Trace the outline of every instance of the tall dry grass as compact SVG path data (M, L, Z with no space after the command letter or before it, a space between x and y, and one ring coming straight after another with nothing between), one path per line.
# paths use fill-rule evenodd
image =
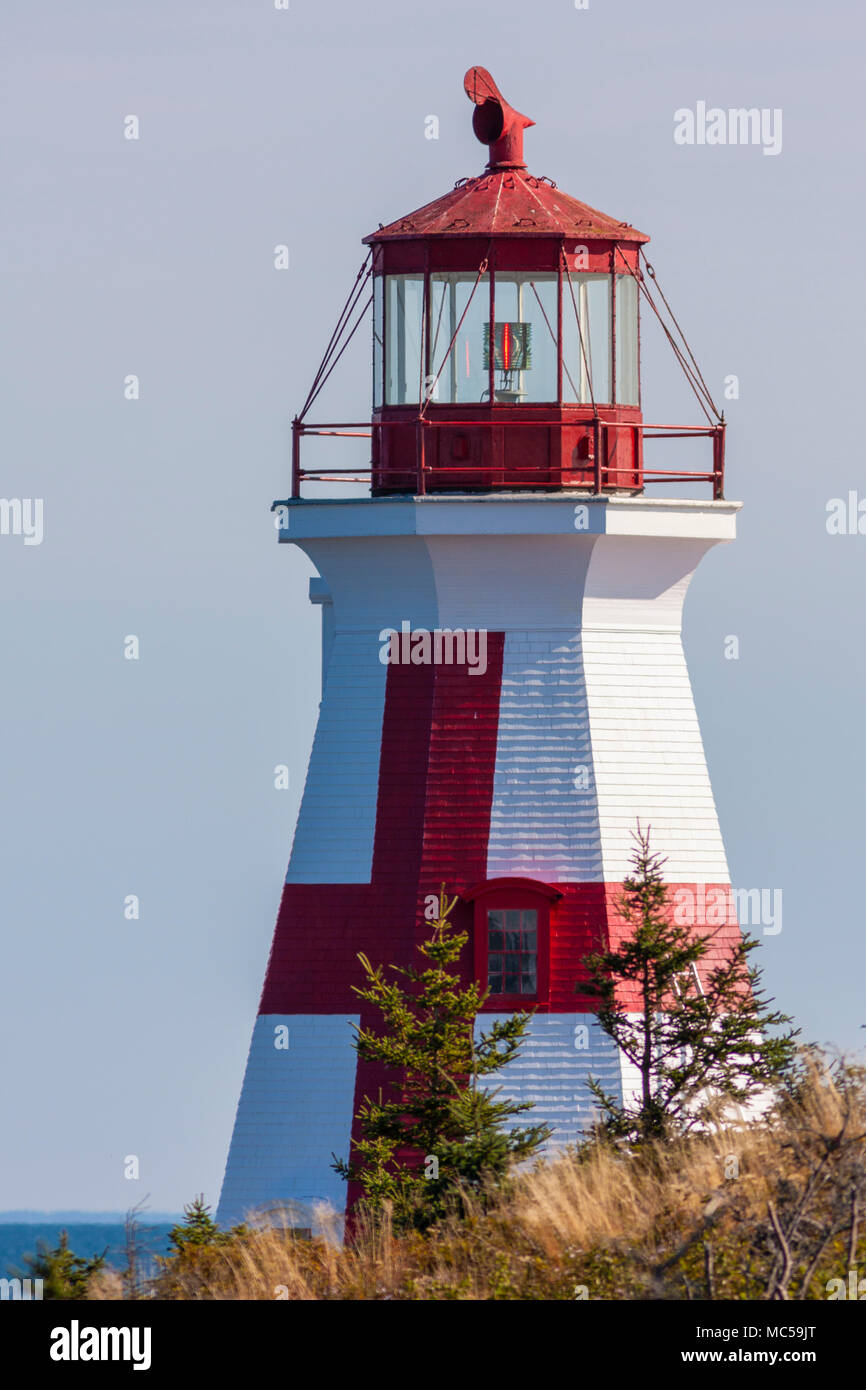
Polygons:
M344 1247L326 1239L305 1240L277 1226L251 1231L222 1246L209 1246L170 1262L151 1292L155 1297L183 1299L397 1300L418 1299L825 1298L827 1280L866 1260L866 1089L862 1070L812 1060L804 1068L801 1089L773 1113L752 1124L725 1127L629 1154L599 1144L568 1152L516 1175L488 1206L470 1202L468 1214L448 1220L426 1236L394 1232L388 1219L360 1218L353 1240ZM95 1297L118 1297L118 1285L108 1277L93 1291Z

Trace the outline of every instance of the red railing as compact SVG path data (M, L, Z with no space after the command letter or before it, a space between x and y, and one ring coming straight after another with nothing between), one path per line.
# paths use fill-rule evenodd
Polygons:
M580 471L593 474L591 479L563 483L569 490L600 493L619 488L634 490L635 463L619 468L608 461L607 436L610 431L629 429L635 432L636 444L656 439L710 438L712 442L712 471L646 469L642 465L638 471L643 485L710 482L715 501L724 497L725 422L710 427L609 423L597 419L590 421L593 443L592 454ZM417 439L415 470L387 471L388 485L396 489L404 483L406 490L421 495L440 486L447 486L449 473L459 475L464 486L471 487L473 474L477 475L476 486L487 486L491 471L489 465L479 468L463 462L454 465L426 464L426 430L433 428L474 428L493 427L510 429L524 424L537 429L542 422L535 420L501 422L493 420L439 420L422 417L415 422ZM301 438L306 435L348 438L370 438L374 428L367 422L309 424L296 418L292 423L292 498L300 498L304 481L370 483L375 473L381 478L386 470L372 464L362 469L306 469L301 466ZM538 469L529 477L522 477L520 470L497 468L496 489L552 489L549 481L538 482ZM642 458L642 450L635 448L635 458Z

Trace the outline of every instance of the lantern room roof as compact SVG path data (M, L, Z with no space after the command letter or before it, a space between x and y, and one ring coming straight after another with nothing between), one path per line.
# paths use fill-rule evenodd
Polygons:
M469 237L482 235L501 236L548 236L644 243L650 238L626 222L617 220L564 193L550 179L533 176L524 168L492 168L477 177L460 180L452 191L365 237L365 244L430 236Z
M641 243L650 239L628 223L613 218L559 190L551 179L529 175L523 159L523 131L535 123L509 105L486 69L474 65L464 76L464 89L474 106L472 127L479 141L488 147L490 159L483 175L459 180L452 191L365 237L365 244L428 237L539 236Z

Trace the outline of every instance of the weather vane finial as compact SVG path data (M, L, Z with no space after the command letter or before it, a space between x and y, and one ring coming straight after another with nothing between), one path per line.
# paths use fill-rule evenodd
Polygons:
M523 152L523 131L536 123L517 111L505 100L490 74L485 68L475 65L468 70L464 78L464 90L475 106L472 122L474 132L479 141L489 147L490 153L488 168L505 167L525 167Z

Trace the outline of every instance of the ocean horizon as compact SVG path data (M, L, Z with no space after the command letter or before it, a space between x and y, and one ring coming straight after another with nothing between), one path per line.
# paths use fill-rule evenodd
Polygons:
M76 1211L69 1209L56 1212L0 1212L0 1277L26 1276L29 1272L24 1263L25 1256L37 1254L39 1243L55 1248L59 1244L61 1232L67 1230L69 1249L77 1256L88 1259L104 1254L108 1265L118 1269L126 1268L126 1213ZM182 1219L182 1214L154 1213L138 1223L138 1245L145 1273L153 1264L155 1256L167 1254L169 1249L168 1232Z
M128 1215L128 1211L106 1210L64 1209L16 1209L0 1210L0 1224L44 1224L58 1221L76 1224L101 1223L125 1223ZM142 1224L175 1224L183 1220L183 1212L148 1211L139 1218Z

